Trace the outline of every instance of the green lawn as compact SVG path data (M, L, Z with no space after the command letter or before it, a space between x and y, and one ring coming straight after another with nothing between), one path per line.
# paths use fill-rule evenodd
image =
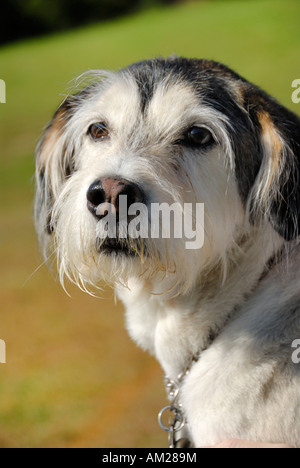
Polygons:
M43 127L50 118L68 85L75 76L88 69L101 68L117 69L131 62L159 55L174 54L215 59L224 62L277 97L284 104L300 115L300 107L291 102L291 82L300 76L300 2L296 0L222 0L187 3L174 7L148 11L123 19L37 40L24 42L0 49L0 78L7 82L7 104L0 104L0 300L1 307L0 338L7 342L7 364L0 366L0 447L63 446L97 446L101 447L160 446L165 444L165 435L160 433L156 420L156 413L165 402L161 372L157 364L129 341L123 327L122 307L114 305L111 292L107 291L103 300L96 300L73 290L73 299L68 298L43 267L30 278L40 261L31 219L33 152Z

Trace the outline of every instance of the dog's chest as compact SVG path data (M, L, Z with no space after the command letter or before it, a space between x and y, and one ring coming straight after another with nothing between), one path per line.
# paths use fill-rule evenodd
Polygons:
M123 291L119 295L126 307L126 323L127 329L131 337L138 345L147 350L157 358L168 377L174 378L184 370L191 357L198 354L205 346L210 327L208 322L200 323L201 319L192 313L192 305L187 304L184 310L175 306L170 302L162 302L158 299L142 293Z
M171 303L162 302L146 293L142 288L134 292L127 290L120 291L119 295L126 307L127 328L131 336L140 346L154 354L160 362L166 374L173 379L183 372L193 356L200 352L200 357L182 383L180 397L189 425L193 442L197 446L204 446L217 443L228 438L242 438L248 440L284 442L296 445L300 435L300 424L295 425L295 415L298 414L300 421L300 373L291 362L291 344L294 338L300 334L300 322L297 314L291 312L296 299L288 300L286 294L281 294L278 284L270 282L270 286L263 285L225 325L221 326L221 316L218 311L224 312L225 305L230 310L230 304L223 302L224 309L208 307L193 313L192 303L186 303L184 308L173 307ZM213 343L207 347L207 338L214 326L219 333Z

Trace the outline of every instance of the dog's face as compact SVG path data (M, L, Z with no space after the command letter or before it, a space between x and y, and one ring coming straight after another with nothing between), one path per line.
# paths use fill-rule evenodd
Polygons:
M101 73L92 85L65 100L56 113L39 146L37 154L37 189L35 214L37 230L48 256L50 245L54 246L59 262L61 278L66 275L80 285L97 284L102 278L110 282L126 282L131 275L155 278L173 277L176 285L185 290L191 287L202 270L219 262L252 230L267 229L290 241L298 235L299 207L299 187L300 127L298 118L279 105L264 93L222 65L212 62L171 58L138 63L116 73ZM204 218L201 222L204 233L204 243L201 249L186 249L186 236L134 236L129 233L121 237L120 201L123 195L127 197L128 206L139 203L144 205L148 213L145 218L151 233L151 205L156 204L176 204L184 209L185 204L203 203L205 207ZM116 229L114 238L104 238L102 221L109 213L115 215ZM199 228L195 211L192 226ZM125 223L136 218L131 214Z

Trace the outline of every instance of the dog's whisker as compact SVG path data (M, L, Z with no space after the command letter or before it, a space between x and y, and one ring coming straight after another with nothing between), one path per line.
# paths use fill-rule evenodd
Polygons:
M26 285L41 268L46 265L46 267L49 263L49 260L53 257L55 257L56 253L57 252L53 252L46 258L45 258L43 262L41 262L39 266L32 272L24 282L22 285L22 288Z

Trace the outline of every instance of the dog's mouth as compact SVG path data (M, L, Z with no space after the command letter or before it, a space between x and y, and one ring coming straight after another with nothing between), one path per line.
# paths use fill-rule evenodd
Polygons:
M140 248L137 243L132 240L126 239L116 239L106 238L105 240L97 239L96 244L96 250L100 253L104 254L108 256L115 256L134 257L138 257Z

